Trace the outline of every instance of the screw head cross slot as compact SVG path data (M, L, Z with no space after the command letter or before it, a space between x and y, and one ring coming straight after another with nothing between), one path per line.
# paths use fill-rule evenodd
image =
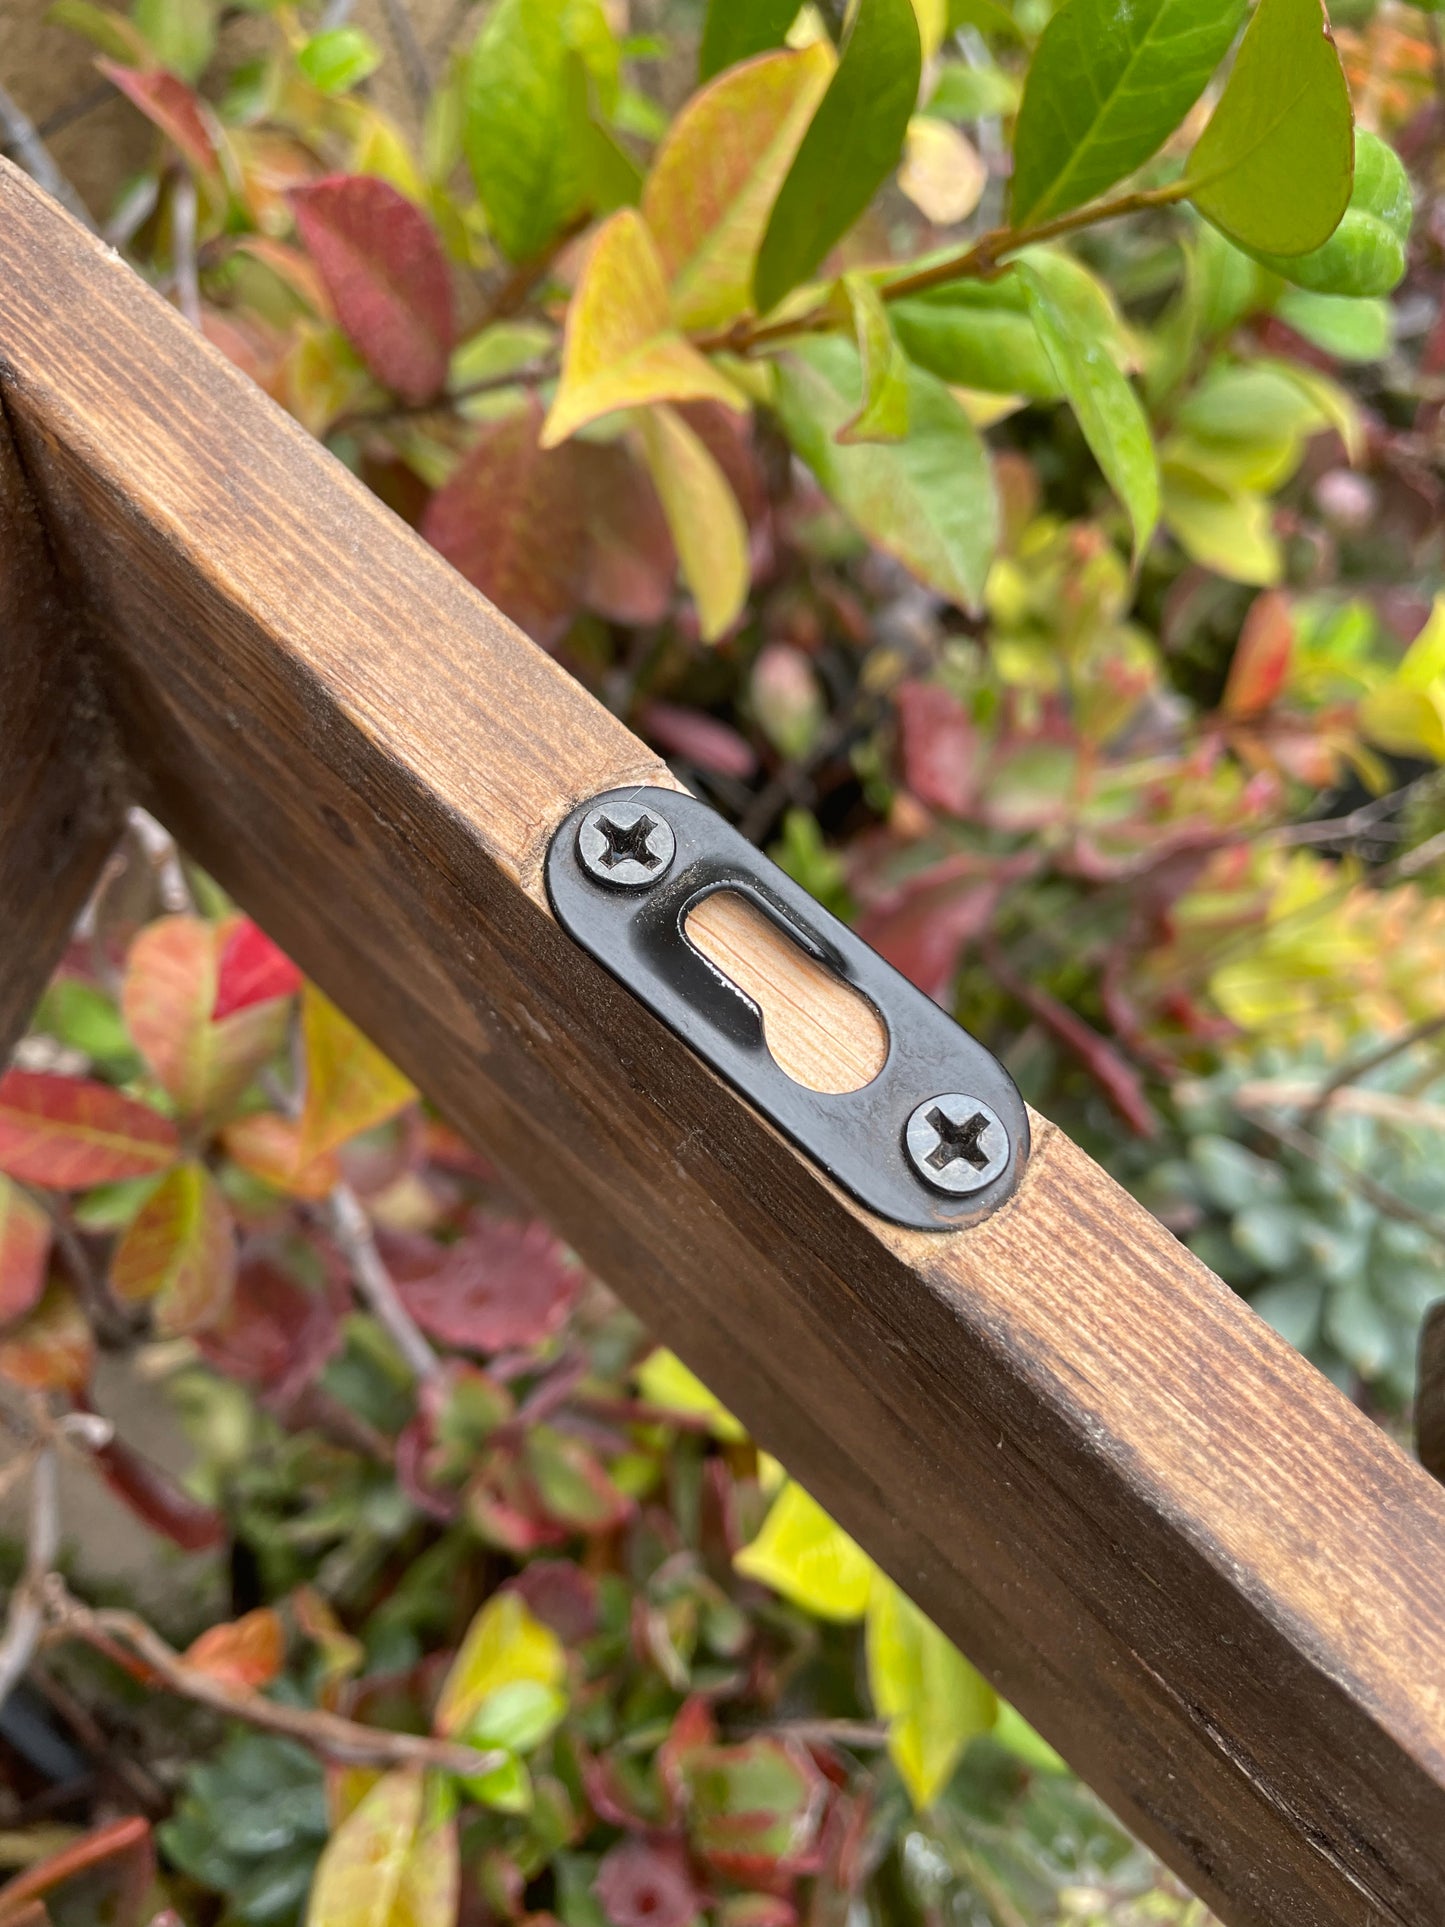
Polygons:
M594 809L584 818L578 830L577 851L581 866L594 881L607 887L626 890L648 889L669 871L676 853L675 833L660 814L633 803Z
M968 1095L950 1092L928 1100L914 1110L905 1129L905 1148L914 1171L929 1187L953 1196L967 1195L984 1188L1002 1174L1008 1163L1011 1148L1008 1133L996 1112L987 1104Z

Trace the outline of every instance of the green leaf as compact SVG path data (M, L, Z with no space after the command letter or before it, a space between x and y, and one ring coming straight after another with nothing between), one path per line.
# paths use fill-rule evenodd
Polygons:
M474 1714L465 1731L466 1741L480 1748L500 1747L515 1755L532 1751L555 1729L565 1715L568 1705L567 1696L556 1688L531 1679L518 1679L490 1693Z
M320 92L329 95L344 94L376 70L381 63L381 51L369 35L354 26L341 26L314 35L297 54L297 63L303 73Z
M132 66L144 66L152 57L152 51L147 41L132 21L123 18L111 8L95 4L93 0L56 0L44 16L51 23L82 35L106 55Z
M844 274L841 284L853 321L862 370L863 400L858 412L837 432L836 440L844 444L901 441L907 434L909 419L908 364L894 335L886 309L873 282L860 273Z
M1023 43L1025 36L1006 5L1000 0L949 0L948 15L949 32L955 32L962 27L973 27L986 36L994 36L1016 43Z
M683 329L712 329L723 325L749 308L758 250L775 200L837 65L830 44L821 40L805 50L767 55L727 72L686 104L657 154L643 194L643 212L671 287L674 318Z
M542 447L551 449L600 416L652 402L712 399L741 412L747 406L740 392L675 328L661 263L648 229L636 210L622 209L597 231L568 312L561 378L541 436Z
M510 1814L524 1814L531 1810L533 1803L533 1790L530 1776L524 1763L513 1754L488 1773L469 1777L463 1782L469 1795L479 1803L495 1811Z
M865 209L898 162L919 91L922 57L917 21L910 0L860 0L837 71L801 145L773 209L758 257L755 287L757 312L766 314L796 285L807 278Z
M889 1723L888 1750L916 1808L925 1809L943 1792L969 1740L995 1726L999 1704L993 1689L921 1611L881 1572L876 1576L868 1607L866 1641L869 1684L875 1708Z
M670 407L653 407L639 412L638 425L645 457L673 539L681 571L696 604L702 640L711 643L725 635L743 612L751 582L751 562L748 527L730 482L701 437Z
M1011 1705L999 1700L997 1717L992 1732L992 1738L999 1744L1006 1747L1027 1765L1036 1771L1061 1774L1069 1773L1067 1763L1023 1718Z
M1137 169L1156 152L1195 103L1232 42L1245 12L1245 0L1141 0L1125 5L1116 0L1067 0L1046 26L1029 69L1015 134L1011 213L1015 227L1036 224L1082 205Z
M895 333L909 359L950 385L996 394L1019 395L1034 401L1053 402L1062 397L1062 386L1030 316L1023 288L1016 275L1005 275L992 282L961 280L890 304L890 316Z
M781 45L799 10L800 0L710 0L699 56L699 79L705 80L750 57Z
M213 0L136 0L133 15L134 22L161 64L187 81L197 80L208 64L216 46L216 8Z
M960 63L950 63L940 68L934 88L924 110L929 116L970 124L981 119L1004 117L1016 111L1020 98L1019 82L1014 75L1001 68L989 66L966 66Z
M1354 163L1353 118L1347 82L1319 0L1260 0L1216 110L1188 160L1184 180L1196 208L1232 240L1248 251L1298 257L1320 247L1334 231L1349 204Z
M1119 368L1109 339L1091 324L1091 316L1073 296L1072 277L1057 273L1057 259L1040 254L1016 265L1035 326L1098 464L1130 515L1136 559L1147 546L1159 518L1160 497L1158 463L1147 417L1131 384Z
M997 541L998 509L988 458L975 428L943 383L915 368L908 377L910 433L899 445L840 446L835 436L861 405L862 386L858 355L851 343L830 336L803 345L778 361L777 409L789 441L829 495L870 539L900 560L922 580L961 607L978 611Z
M743 1576L757 1580L817 1617L845 1623L860 1619L866 1610L876 1570L871 1560L799 1485L790 1481L777 1496L758 1536L734 1557L734 1565Z
M525 1680L554 1692L561 1688L566 1675L566 1655L556 1635L530 1613L522 1599L513 1592L496 1593L474 1617L440 1692L434 1718L436 1732L449 1737L469 1730L483 1707L501 1689Z
M1404 276L1414 203L1408 174L1392 147L1372 133L1362 132L1356 136L1354 180L1347 212L1325 244L1304 255L1257 254L1256 258L1298 286L1321 294L1361 298L1389 294Z
M593 185L585 173L586 156L577 138L574 85L568 55L578 54L603 86L616 86L617 52L598 0L501 0L486 20L469 59L465 88L463 146L492 233L503 253L516 262L533 259L590 205Z
M1308 342L1340 361L1366 363L1385 359L1394 345L1393 311L1384 299L1363 299L1314 293L1298 288L1287 288L1274 306L1274 313Z

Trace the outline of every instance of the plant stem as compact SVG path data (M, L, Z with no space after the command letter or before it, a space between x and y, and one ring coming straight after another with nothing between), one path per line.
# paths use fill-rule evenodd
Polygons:
M1135 191L1108 202L1091 204L1029 228L1006 226L989 231L957 253L879 285L877 292L885 303L898 300L962 279L987 279L997 272L1007 257L1027 247L1119 217L1171 205L1186 197L1189 186L1182 181L1159 188ZM825 304L804 315L768 324L744 321L723 332L695 340L694 345L702 352L726 350L744 354L801 335L839 326L839 321Z
M1421 1043L1445 1031L1445 1011L1408 1029L1364 1057L1346 1064L1319 1088L1302 1120L1305 1127L1310 1128L1335 1097L1348 1086Z
M11 1594L3 1638L0 1638L0 1706L25 1673L42 1636L45 1616L42 1589L58 1555L60 1537L58 1459L56 1445L47 1441L39 1446L32 1465L25 1567Z
M91 1609L73 1596L57 1575L51 1575L44 1589L45 1615L53 1632L78 1639L107 1652L122 1644L149 1669L168 1690L221 1714L298 1741L328 1758L347 1763L429 1767L463 1776L482 1776L504 1762L505 1753L481 1751L461 1743L369 1727L320 1709L298 1707L274 1701L253 1690L233 1688L190 1665L139 1616L123 1609Z
M6 89L0 86L0 131L3 135L3 150L17 161L39 186L93 233L95 224L79 195L56 165L33 123Z
M440 1359L403 1304L378 1249L365 1211L351 1186L343 1184L334 1188L328 1201L332 1229L363 1299L390 1337L418 1381L436 1377L442 1368Z

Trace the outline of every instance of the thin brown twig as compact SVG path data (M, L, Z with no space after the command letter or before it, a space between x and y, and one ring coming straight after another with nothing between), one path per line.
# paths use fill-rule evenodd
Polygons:
M327 1203L333 1234L350 1268L360 1294L391 1339L417 1380L435 1378L442 1370L442 1361L404 1306L377 1246L365 1211L351 1186L340 1184L333 1189Z
M1383 1214L1418 1227L1439 1244L1445 1247L1445 1222L1382 1185L1338 1154L1326 1142L1299 1126L1271 1119L1239 1104L1240 1113L1256 1128L1286 1147L1340 1175Z
M1404 1125L1420 1125L1445 1130L1445 1106L1381 1091L1336 1086L1321 1099L1321 1088L1314 1083L1291 1079L1261 1079L1241 1084L1235 1093L1236 1101L1245 1108L1277 1106L1290 1109L1306 1106L1305 1121L1317 1115L1320 1109L1354 1113Z
M894 302L961 279L988 279L998 272L1007 257L1023 249L1115 218L1172 205L1187 195L1188 185L1181 181L1161 188L1135 191L1108 202L1092 204L1031 227L1003 226L986 233L960 251L878 285L877 291L883 302ZM802 315L770 323L746 319L721 332L693 341L702 353L727 350L742 354L801 335L842 326L842 317L825 304Z
M432 90L432 78L426 56L404 0L381 0L381 8L389 36L398 55L415 106L419 113L424 113L430 101Z
M1302 1121L1306 1128L1311 1128L1318 1117L1341 1091L1418 1045L1445 1031L1445 1011L1401 1033L1362 1058L1347 1063L1320 1087Z
M11 1594L3 1636L0 1640L0 1706L22 1678L41 1640L45 1622L43 1588L59 1553L60 1535L58 1452L54 1443L45 1439L35 1451L32 1465L25 1566Z
M95 223L80 196L61 171L50 154L33 123L8 91L0 85L0 132L3 136L3 150L21 166L41 188L91 231L95 232Z
M298 1707L271 1700L251 1689L231 1687L187 1662L138 1615L122 1609L88 1607L72 1595L57 1574L50 1574L44 1588L44 1614L54 1636L76 1638L107 1652L121 1645L142 1662L165 1688L214 1712L298 1741L330 1759L346 1763L428 1767L467 1777L484 1775L503 1763L507 1755L497 1750L485 1751L457 1742L369 1727L321 1709Z

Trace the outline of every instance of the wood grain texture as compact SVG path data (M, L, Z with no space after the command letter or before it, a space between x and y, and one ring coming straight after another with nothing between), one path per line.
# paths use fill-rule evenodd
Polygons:
M54 541L105 643L108 688L146 800L294 956L523 1185L573 1242L1223 1917L1244 1927L1439 1927L1445 1920L1445 1494L1053 1127L1039 1120L1030 1170L1013 1202L979 1229L939 1237L884 1225L847 1201L556 928L539 877L549 833L579 800L613 786L668 780L650 754L193 335L134 278L7 171L0 175L0 356L7 402Z
M67 941L71 925L118 830L118 814L104 719L94 696L83 648L59 593L53 563L8 423L0 409L0 1068L4 1065Z

